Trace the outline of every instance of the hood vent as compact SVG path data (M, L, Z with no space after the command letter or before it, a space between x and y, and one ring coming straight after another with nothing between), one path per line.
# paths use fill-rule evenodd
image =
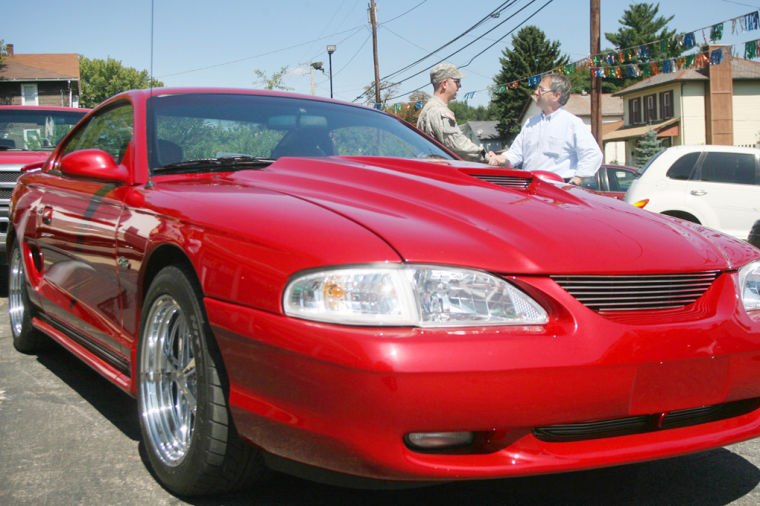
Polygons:
M532 178L490 174L470 174L471 176L490 183L504 187L516 189L526 189L531 184Z
M655 275L611 276L559 275L550 277L575 298L592 310L599 312L652 310L683 307L696 301L711 285L719 274L719 270L698 273Z

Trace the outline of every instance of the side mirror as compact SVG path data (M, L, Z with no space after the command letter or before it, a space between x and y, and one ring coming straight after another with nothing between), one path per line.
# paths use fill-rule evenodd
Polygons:
M66 176L85 178L117 183L122 184L130 184L128 169L123 165L117 165L109 153L96 149L86 149L72 152L66 155L61 159L61 170Z

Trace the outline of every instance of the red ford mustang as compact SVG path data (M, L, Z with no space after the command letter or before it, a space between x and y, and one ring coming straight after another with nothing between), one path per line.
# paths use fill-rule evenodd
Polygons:
M34 352L49 336L138 400L139 419L150 462L162 483L177 494L201 494L243 486L259 478L265 466L311 475L388 481L442 481L555 472L663 458L760 436L760 250L727 236L529 173L464 162L396 118L367 108L295 95L234 90L158 89L119 94L92 111L61 143L48 161L23 173L13 197L8 247L10 261L9 304L14 343L19 351Z

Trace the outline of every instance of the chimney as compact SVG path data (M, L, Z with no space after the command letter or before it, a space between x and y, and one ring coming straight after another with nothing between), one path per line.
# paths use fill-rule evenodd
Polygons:
M14 45L12 44L6 44L6 52L7 56L14 56Z
M708 144L727 145L733 145L733 93L732 58L730 46L710 46L708 58L712 55L714 50L721 49L723 53L721 63L717 65L711 65L707 67L709 80L706 86L707 97L705 106L706 110L706 140Z

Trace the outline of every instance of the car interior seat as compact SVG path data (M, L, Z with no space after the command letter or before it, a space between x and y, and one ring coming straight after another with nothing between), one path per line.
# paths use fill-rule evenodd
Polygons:
M158 146L156 159L157 159L159 166L163 166L184 160L182 148L177 143L162 139L158 139Z
M272 158L278 158L284 156L330 156L335 154L335 146L326 128L320 127L300 127L292 130L285 135L271 153Z

